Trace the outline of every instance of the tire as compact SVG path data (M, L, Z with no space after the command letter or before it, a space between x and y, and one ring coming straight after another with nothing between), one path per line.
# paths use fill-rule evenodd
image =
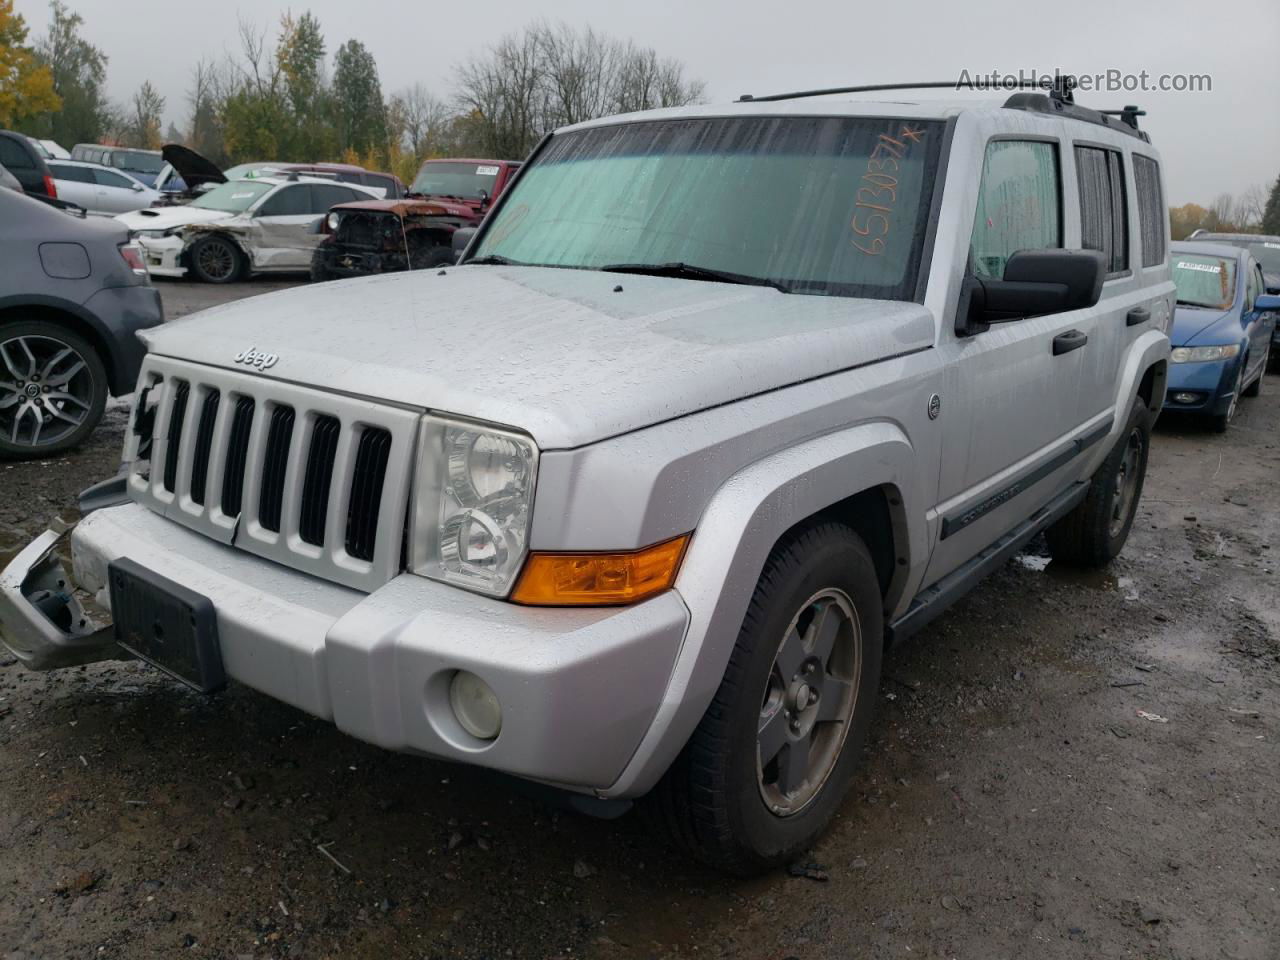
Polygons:
M1085 499L1045 532L1053 561L1072 567L1098 568L1106 565L1120 553L1129 535L1141 496L1150 446L1152 415L1145 402L1141 397L1135 399L1120 439L1091 479Z
M96 349L83 338L57 324L41 320L0 323L0 460L33 459L58 455L80 444L100 422L108 393L106 368Z
M1255 398L1261 395L1264 378L1270 366L1270 344L1268 344L1262 363L1259 368L1258 376L1249 386L1242 391L1242 396L1250 398Z
M192 246L187 258L191 273L202 282L218 284L230 283L240 278L245 268L245 258L239 247L229 238L218 235L211 235L200 239Z
M687 745L645 804L650 815L676 843L702 862L730 874L749 875L789 862L814 842L835 812L851 780L872 717L884 645L882 603L874 561L860 537L845 525L824 521L788 535L773 551L759 580L718 690ZM811 744L809 774L789 792L783 779L796 741ZM785 641L817 636L817 621L824 610L836 621L828 659L814 648ZM794 651L808 651L789 689L780 675L795 665ZM784 739L784 745L772 758L763 742L768 730ZM792 692L811 683L821 692L816 700L790 698ZM846 718L844 722L821 722L823 708Z
M328 281L331 277L329 272L324 263L324 258L322 248L317 248L313 253L309 270L309 278L312 283L318 283Z

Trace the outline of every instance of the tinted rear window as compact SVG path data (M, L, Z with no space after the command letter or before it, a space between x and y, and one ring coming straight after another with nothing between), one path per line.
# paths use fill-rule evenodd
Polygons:
M11 170L24 169L35 169L32 150L10 137L0 135L0 164Z

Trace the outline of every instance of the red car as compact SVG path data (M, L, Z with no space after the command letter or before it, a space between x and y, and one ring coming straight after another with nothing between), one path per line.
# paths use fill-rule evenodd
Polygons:
M313 255L311 274L315 281L428 267L453 262L452 235L459 228L478 225L494 200L507 188L521 165L515 161L452 158L425 161L404 198L344 203L332 208L323 228L327 235Z

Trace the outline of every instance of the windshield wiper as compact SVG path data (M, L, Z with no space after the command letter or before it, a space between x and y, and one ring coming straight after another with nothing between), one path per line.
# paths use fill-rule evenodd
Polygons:
M597 268L604 272L627 273L656 276L673 277L744 285L763 286L770 287L784 293L791 291L783 284L768 279L697 266L681 262L668 262L657 264L631 263L612 264Z
M465 265L477 264L482 265L504 265L527 266L528 264L499 255L490 254L465 261Z

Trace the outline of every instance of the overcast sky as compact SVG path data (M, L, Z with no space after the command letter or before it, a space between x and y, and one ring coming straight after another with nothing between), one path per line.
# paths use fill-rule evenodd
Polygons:
M1076 0L1068 4L1022 0L851 2L847 0L650 0L625 4L586 0L480 0L476 2L396 3L385 0L191 4L169 0L66 0L85 20L84 34L109 55L108 86L111 97L122 101L147 78L167 97L167 119L185 125L191 64L202 57L216 58L236 47L237 18L273 28L284 10L311 10L322 22L330 55L348 38L361 39L377 58L385 94L421 80L442 97L450 93L451 68L500 33L541 17L595 28L684 60L691 74L705 81L711 102L732 100L742 93L896 81L949 80L966 70L973 74L1032 70L1092 74L1114 69L1130 73L1211 75L1211 93L1081 93L1079 103L1107 109L1136 101L1150 113L1141 121L1164 156L1170 203L1209 202L1221 192L1239 193L1252 184L1273 184L1280 173L1280 85L1276 79L1276 59L1280 52L1280 1L1240 0L1231 4L1206 0ZM16 0L35 37L46 30L49 8L41 0Z

